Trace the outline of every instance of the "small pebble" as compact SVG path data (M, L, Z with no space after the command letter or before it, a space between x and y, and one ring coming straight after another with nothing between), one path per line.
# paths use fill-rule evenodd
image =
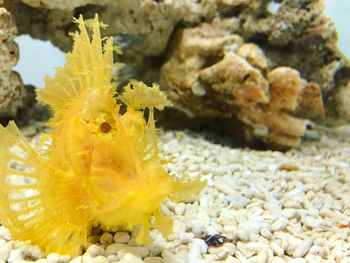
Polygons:
M119 257L116 255L109 255L105 258L107 258L107 261L108 263L117 262L119 261Z
M295 249L292 255L292 256L296 258L301 257L303 257L308 251L312 245L314 240L314 239L310 237L308 238L307 238L301 242L299 244Z
M25 246L21 247L23 254L24 258L29 258L33 260L37 260L45 257L45 253L37 246L33 246L28 244L29 245L23 245Z
M297 217L297 211L298 213L297 209L293 208L285 208L282 210L282 214L285 218L289 218L288 219Z
M101 236L100 239L100 243L103 245L108 245L113 243L114 241L113 235L112 234L108 232L104 232Z
M186 205L183 203L181 202L176 205L174 210L177 215L184 215L184 214L186 210Z
M126 253L130 253L139 257L144 258L148 256L149 254L149 250L145 247L134 247L126 246L118 250L118 254L117 252L118 257L122 258Z
M88 247L87 252L92 258L102 255L106 254L105 253L105 249L102 247L96 245L92 245Z
M8 257L7 262L10 263L16 260L22 260L24 259L23 256L22 250L18 249L12 249L12 251L11 249ZM57 262L53 262L51 263L55 263Z
M186 230L189 231L193 232L196 236L202 236L207 235L208 231L206 227L203 222L202 222L198 220L191 220L186 223Z
M9 241L11 240L11 236L9 230L3 226L0 226L0 239L5 239L3 240Z
M232 256L228 256L225 260L226 261L220 261L223 263L241 263L238 259ZM212 262L207 262L210 263Z
M342 263L350 263L350 257L346 257L344 258L339 262Z
M297 259L292 259L288 262L291 263L307 263L307 261L303 258L295 258Z
M183 261L176 256L171 252L167 250L164 250L161 255L162 255L163 261L167 263L184 263Z
M117 255L119 250L128 246L124 244L113 243L113 244L107 246L105 250L105 254L106 256L113 255L111 254Z
M208 246L204 240L195 238L191 240L189 244L190 253L193 255L197 256L195 257L200 257L201 255L206 253L208 249Z
M92 258L90 254L88 253L84 253L84 255L82 257L82 261L83 263L87 263L90 262L90 261Z
M208 263L215 262L216 260L216 255L212 254L205 254L201 257L203 258L204 262Z
M301 204L301 202L297 200L293 199L292 200L288 200L283 204L284 208L293 208L298 209L302 207Z
M240 249L245 248L243 249L251 250L257 252L265 249L266 250L270 248L269 244L265 243L255 242L247 242L249 243L241 242L237 242L237 248Z
M223 260L229 256L231 256L235 255L236 249L236 247L231 243L225 243L220 247L210 247L208 248L208 252L211 254L215 254L216 256L216 260Z
M5 243L0 245L0 261L4 261L4 262L9 259L8 258L10 254L10 252L12 248L12 244L10 243Z
M308 253L311 254L318 255L321 250L322 247L321 246L313 245L314 246L310 246L312 247L310 248Z
M318 224L318 222L314 217L306 216L302 221L303 224L311 228L316 228Z
M247 257L244 256L240 251L236 251L235 256L241 263L250 263Z
M121 259L119 262L120 263L143 263L142 259L139 257L135 255L130 253L126 253Z
M260 231L260 234L264 237L269 240L272 240L273 239L273 235L268 229L264 228L263 227Z
M105 257L101 255L96 257L95 257L90 260L89 263L106 263L108 262L106 258L107 257Z
M269 254L267 249L263 249L259 251L257 257L256 256L257 263L268 263L269 255L267 254Z
M163 259L160 257L147 257L144 259L144 263L163 263Z
M114 242L116 243L120 243L127 244L130 239L130 235L126 232L116 232L114 236Z
M305 262L316 263L320 263L324 262L322 258L323 257L321 257L317 255L308 254L303 258L307 261Z
M136 241L136 237L132 237L132 239L131 237L127 244L130 246L137 246L138 245Z
M61 255L54 253L52 253L48 255L47 258L48 263L64 263L69 262L71 258L70 257L69 255Z
M282 230L288 225L289 221L287 218L282 216L283 217L281 217L273 223L272 223L271 227L271 231L277 231Z
M281 170L292 171L296 171L300 170L299 166L295 164L291 163L284 163L280 165L279 169Z
M271 243L271 247L275 254L278 256L282 257L284 255L284 251L281 247L276 241L272 241Z
M274 257L273 258L271 262L272 263L286 263L286 262L282 257L276 256Z

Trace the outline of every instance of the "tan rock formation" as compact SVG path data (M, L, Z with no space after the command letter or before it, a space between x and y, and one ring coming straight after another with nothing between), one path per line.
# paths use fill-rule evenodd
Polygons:
M23 84L21 78L18 73L12 71L12 67L15 66L19 58L19 52L17 44L13 40L17 33L16 27L13 22L11 15L4 7L0 7L0 77L0 115L7 115L7 116L16 114L17 106L21 104L20 98L24 95L24 91Z
M333 22L323 14L324 0L282 0L278 10L274 13L269 12L267 8L269 1L253 0L205 0L199 1L177 0L133 0L129 1L115 0L63 0L6 0L14 7L10 10L15 16L19 34L29 34L35 38L48 39L63 50L70 51L71 40L67 33L75 28L70 17L82 14L88 18L98 12L103 22L110 26L103 33L115 36L115 40L122 46L124 54L123 59L127 65L122 71L121 83L123 79L136 78L149 83L161 81L163 90L167 90L179 109L195 116L236 116L247 125L247 138L256 136L266 138L276 132L275 138L289 138L292 134L282 135L283 131L266 116L267 112L276 118L281 126L297 122L294 127L305 127L304 122L289 115L289 111L306 118L324 114L322 96L325 101L328 123L349 121L347 114L350 110L344 100L350 87L343 83L350 78L350 63L337 47L337 35ZM269 83L273 69L283 66L290 68L283 73L279 68L279 74L302 75L307 81L302 80L297 86L285 83L283 91L271 87L278 85ZM254 111L258 117L260 111L265 117L265 124L261 124L253 115ZM296 145L298 139L287 143L287 145ZM279 92L283 92L283 98L278 96Z
M206 22L225 28L227 34L239 34L248 44L237 53L246 59L256 68L268 66L269 70L278 66L287 66L297 69L307 79L318 84L324 95L326 104L333 98L335 85L334 79L342 69L350 67L345 56L340 52L337 46L337 36L333 22L323 14L325 0L283 0L276 13L270 13L267 8L269 1L253 0L248 1L212 0L195 1L181 0L169 0L165 1L141 0L124 1L120 0L75 0L71 1L49 0L14 0L16 21L20 34L29 33L35 38L48 39L63 50L68 51L72 44L67 32L72 31L74 26L71 21L71 17L81 13L86 17L92 17L96 11L105 23L109 25L108 29L103 33L110 35L116 35L116 39L120 42L125 53L123 57L128 64L127 73L133 77L150 82L157 81L162 60L165 50L170 43L172 47L175 40L171 38L175 28L201 28L201 23ZM252 43L265 53L269 65L257 65L249 59L250 53L256 51ZM327 107L328 112L332 111L335 107ZM347 74L341 78L349 78ZM258 58L256 53L253 57Z
M165 50L168 40L173 31L176 24L181 20L190 23L196 23L203 19L212 19L217 15L216 8L216 1L210 0L201 1L201 4L194 1L180 0L157 1L149 0L135 0L127 1L117 0L113 1L105 0L75 0L71 1L51 0L23 0L23 2L17 0L17 15L18 19L17 24L19 25L21 33L29 33L36 38L49 39L57 46L66 51L70 50L71 46L71 40L67 33L73 29L72 16L83 14L85 18L93 17L95 13L99 13L101 21L110 26L102 33L109 35L120 35L119 39L122 46L127 44L128 48L127 53L135 59L143 59L139 56L158 56Z
M333 98L334 100L332 104L335 106L336 110L336 114L343 119L347 120L349 123L350 121L350 81L345 84L341 86L336 90Z
M240 36L228 34L214 26L204 24L197 28L180 30L177 34L174 43L175 48L169 53L169 58L162 67L160 80L163 87L167 87L170 97L177 107L185 110L194 116L207 116L222 117L224 112L235 116L246 125L246 138L250 140L259 137L266 142L281 146L297 146L305 131L307 120L298 118L290 115L291 112L298 111L323 115L322 97L319 87L314 83L309 83L301 78L298 71L289 67L279 67L267 72L267 61L262 49L251 43L244 44Z

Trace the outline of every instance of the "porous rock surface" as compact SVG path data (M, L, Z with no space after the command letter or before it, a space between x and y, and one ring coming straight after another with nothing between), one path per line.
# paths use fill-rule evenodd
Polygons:
M293 100L298 102L293 114L307 118L323 111L318 100L322 96L325 104L326 124L340 124L349 121L348 96L343 96L348 93L349 62L337 47L337 35L333 22L323 14L324 0L281 0L279 10L274 13L269 12L267 7L270 1L264 0L237 1L227 0L206 0L202 1L180 0L142 0L138 1L80 0L69 1L47 0L17 0L12 3L12 8L20 34L29 34L36 38L52 40L53 44L66 51L70 50L72 44L68 32L76 30L70 18L82 13L86 19L98 13L103 22L110 26L102 33L116 36L115 40L123 47L124 54L121 59L128 65L122 70L121 82L131 78L139 79L149 83L167 79L164 75L171 74L174 81L162 81L162 88L168 92L179 108L195 116L199 112L193 109L202 107L201 116L208 112L208 116L219 115L223 117L234 115L248 125L252 131L261 126L252 119L258 119L261 115L251 116L258 104L271 104L268 92L269 85L266 74L273 69L283 66L296 70L303 79L303 87ZM282 136L276 144L296 145L301 133L294 134L295 139L284 139L294 135L290 133ZM198 63L202 63L200 81L195 81L195 69L191 68L189 74L185 69L187 64L198 68ZM293 126L295 119L287 118L290 114L283 109L283 121L278 126ZM242 97L240 103L247 102L250 114L240 110L237 106L238 97L242 94L247 97ZM192 49L197 55L189 53L188 47L196 44L199 39L202 51ZM232 73L234 66L224 68L232 60L236 66L243 65L242 71ZM167 63L179 59L182 69L171 68ZM178 36L186 35L186 30L197 33L184 42ZM187 90L185 98L173 91L176 85L176 90ZM219 77L220 85L213 85L214 77ZM244 80L243 88L240 82L234 83L229 87L228 82ZM268 139L263 136L265 141L281 136L270 135ZM176 74L181 72L185 74L178 80ZM217 101L228 99L222 105L218 105ZM248 132L247 138L251 136L255 137L255 132ZM302 98L307 94L314 98L312 103L308 97ZM226 95L231 92L235 94L235 98ZM192 98L197 105L189 105ZM225 49L219 51L216 44ZM199 99L198 94L207 93ZM250 77L245 79L247 71ZM184 76L187 81L180 81ZM261 133L265 128L259 129ZM197 56L197 61L192 60Z
M168 88L168 95L180 109L185 109L191 114L197 116L207 116L220 117L224 113L234 115L246 125L245 130L246 139L259 137L266 142L286 146L297 146L301 137L305 131L307 120L299 119L288 114L295 111L323 116L324 112L323 108L321 91L316 83L308 82L301 78L298 71L289 67L280 66L269 71L267 65L267 59L261 49L253 43L244 43L240 36L227 33L225 24L220 23L214 25L204 24L197 28L180 30L175 37L174 47L169 53L169 58L161 68L160 84Z
M0 70L0 116L4 115L9 116L14 116L17 111L17 107L22 104L21 99L25 93L22 81L20 75L16 72L12 71L12 68L16 65L19 58L19 52L17 44L13 41L15 36L17 35L17 30L12 17L9 11L1 5L1 0L0 2Z

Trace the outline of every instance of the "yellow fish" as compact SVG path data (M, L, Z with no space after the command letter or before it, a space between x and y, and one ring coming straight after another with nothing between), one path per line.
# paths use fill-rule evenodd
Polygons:
M124 93L115 94L117 83L113 74L116 65L113 61L113 52L121 53L119 47L113 44L113 38L101 39L100 28L106 27L95 14L95 19L83 20L82 16L73 20L78 24L80 32L72 34L74 42L72 52L67 54L65 67L58 68L54 78L46 77L46 89L38 90L39 102L50 105L54 117L47 124L52 127L52 131L43 135L41 142L36 146L31 146L22 135L12 120L5 129L0 124L0 178L1 182L0 199L0 216L2 224L9 229L14 239L30 240L32 244L38 245L47 253L54 252L73 256L81 253L81 249L87 245L87 237L92 227L99 226L108 231L115 231L122 228L132 231L135 227L142 225L136 240L138 244L151 243L149 229L157 227L164 236L172 232L171 219L163 215L160 210L160 204L167 198L178 200L199 194L204 185L198 178L191 182L184 176L180 181L167 174L162 165L165 161L160 160L153 114L155 108L161 110L170 103L156 84L151 87L134 80L124 87ZM116 98L126 104L126 111L122 112Z

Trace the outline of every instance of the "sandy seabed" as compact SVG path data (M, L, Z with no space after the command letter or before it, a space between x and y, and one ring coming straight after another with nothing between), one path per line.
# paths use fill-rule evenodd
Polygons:
M167 200L162 207L164 213L172 216L174 223L174 234L164 239L156 230L152 230L153 244L145 247L135 246L135 233L122 232L112 233L94 232L89 238L90 245L83 255L73 259L56 254L44 255L38 248L19 241L12 241L7 229L0 225L0 262L26 262L30 261L56 263L75 262L108 263L106 262L135 263L143 262L152 263L182 263L223 262L227 263L244 262L291 262L295 263L310 262L350 262L350 227L339 228L350 223L350 134L345 132L314 133L313 138L304 140L301 146L285 153L274 151L262 151L224 146L205 139L203 135L188 132L160 131L160 148L165 159L173 159L166 166L169 172L178 175L185 173L195 176L199 176L208 181L208 185L197 199L177 203ZM218 234L226 238L224 243L220 246L209 245L203 240L203 236Z

